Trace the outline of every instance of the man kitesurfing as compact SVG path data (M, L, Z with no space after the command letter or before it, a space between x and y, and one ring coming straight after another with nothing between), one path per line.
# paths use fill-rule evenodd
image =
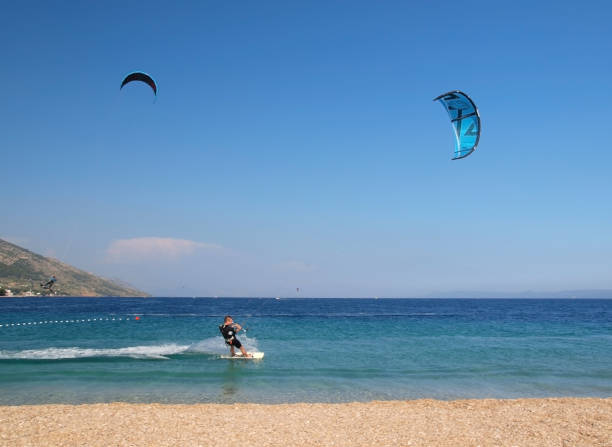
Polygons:
M53 274L45 284L41 283L40 286L44 289L51 290L53 286L57 280L55 276Z
M230 348L230 353L232 357L236 356L235 348L239 348L243 356L244 357L252 357L252 354L246 352L240 341L236 338L236 334L241 330L242 330L242 326L234 322L231 316L227 315L224 319L224 323L218 327L225 341L225 342Z

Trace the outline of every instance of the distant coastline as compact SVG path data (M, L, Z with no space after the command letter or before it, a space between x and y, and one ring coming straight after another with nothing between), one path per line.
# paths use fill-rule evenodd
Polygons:
M595 297L593 296L575 297L557 296L542 296L538 297L532 296L521 297L511 296L484 296L480 297L458 296L438 296L416 297L298 297L282 297L278 298L274 297L250 296L224 296L220 297L202 296L195 296L139 295L78 295L56 294L11 294L9 295L0 295L0 299L15 298L119 298L180 299L225 299L248 300L358 300L535 300L569 300L612 300L612 296Z

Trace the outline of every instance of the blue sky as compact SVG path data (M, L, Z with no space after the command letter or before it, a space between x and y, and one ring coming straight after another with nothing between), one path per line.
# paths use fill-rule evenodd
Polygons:
M0 106L2 174L0 237L101 275L124 280L157 295L295 296L297 286L302 296L423 296L459 290L513 292L612 287L611 143L609 134L612 97L612 8L608 2L419 2L313 1L205 2L14 2L3 6L0 22L2 101ZM445 111L431 99L454 88L467 92L479 106L483 129L478 151L464 160L451 161L455 139ZM154 76L159 88L157 100L143 83L118 88L126 73L142 70Z

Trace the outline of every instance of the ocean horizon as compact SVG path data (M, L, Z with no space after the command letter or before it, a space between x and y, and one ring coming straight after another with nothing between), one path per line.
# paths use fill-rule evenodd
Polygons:
M399 298L44 298L5 298L0 301L0 405L111 402L216 403L252 402L265 403L369 401L374 400L549 397L608 397L612 395L612 299ZM221 358L228 353L217 327L227 313L247 329L238 336L248 350L266 352L263 360L237 360Z

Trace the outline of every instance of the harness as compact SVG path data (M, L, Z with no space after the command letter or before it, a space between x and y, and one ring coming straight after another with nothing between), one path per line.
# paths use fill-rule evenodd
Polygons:
M230 346L235 338L235 330L233 326L234 325L227 325L227 326L224 324L219 326L219 329L225 341Z

